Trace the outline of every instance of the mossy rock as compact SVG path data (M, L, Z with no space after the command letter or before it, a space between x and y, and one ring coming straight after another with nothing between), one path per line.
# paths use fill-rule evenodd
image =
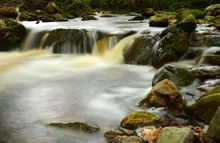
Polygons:
M153 114L143 111L133 111L135 112L131 112L127 117L123 118L120 124L120 127L130 129L137 129L137 128L149 125L154 125L158 120L158 118Z
M220 10L220 4L213 4L215 5L211 5L207 7L204 11L205 14L207 15L216 16L216 11Z
M156 14L158 15L151 16L150 19L149 25L151 26L160 27L167 27L169 24L169 22L168 18L166 14Z
M148 18L157 14L154 10L153 8L146 8L142 14L142 17L147 18Z
M220 77L220 67L218 66L214 66L204 65L202 66L197 66L193 67L190 69L189 70L191 73L192 74L196 77L201 79L205 79L214 78Z
M197 26L197 22L195 16L191 14L186 16L184 17L186 18L184 18L180 21L177 23L177 27L184 31L184 32L191 33L195 30Z
M213 118L212 119L207 132L208 135L218 141L220 141L220 135L219 137L220 133L220 106L219 106Z
M59 7L53 2L51 2L45 7L45 11L52 14L59 13L60 11Z
M63 17L62 15L57 13L58 14L55 14L53 15L54 19L54 21L68 21L68 19Z
M166 64L170 62L178 61L185 53L188 49L189 45L189 34L180 29L179 29L175 26L171 26L173 27L169 27L163 31L160 35L161 39L158 46L153 50L152 56L154 57L151 64L156 68L159 68Z
M173 82L167 79L164 79L156 84L151 90L144 98L140 100L139 105L139 106L144 107L157 107L155 108L163 107L168 111L176 116L183 115L183 110L186 106L186 104L185 100L183 100L182 96Z
M165 79L168 79L172 81L179 89L183 87L191 84L195 79L194 75L192 74L186 69L176 65L170 64L168 64L166 65L159 70L155 75L152 81L152 85L154 86L155 85L159 82Z
M67 128L77 130L88 133L96 132L100 130L100 128L98 126L90 124L91 123L83 122L69 122L67 123L58 122L54 123L49 123L46 125L62 128Z
M216 87L216 88L208 92L194 103L186 108L187 113L191 114L199 120L205 122L203 123L209 124L213 117L216 111L220 105L220 87Z

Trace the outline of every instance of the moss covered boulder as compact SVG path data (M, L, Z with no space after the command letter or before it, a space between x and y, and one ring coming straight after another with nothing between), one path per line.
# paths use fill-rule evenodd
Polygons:
M177 27L184 31L184 32L191 33L196 29L197 25L196 17L192 14L186 13L182 13L179 17L178 15L178 20Z
M19 47L23 39L25 38L26 34L26 28L21 24L16 22L15 20L6 18L0 18L0 51L8 51L16 49Z
M213 4L215 5L211 5L207 7L204 11L205 14L207 15L216 16L220 14L220 10L219 12L220 8L220 4Z
M219 137L220 133L220 106L219 106L213 118L212 119L207 132L208 135L213 138L219 142L220 140L220 135Z
M153 114L143 111L136 111L129 113L129 115L127 117L123 118L120 124L120 127L130 129L137 129L137 128L149 125L154 125L158 120L158 118Z
M124 60L126 64L133 64L144 65L148 64L152 57L151 52L153 48L157 42L157 38L155 36L149 35L141 35L139 36L134 38L134 41L132 45L127 47L128 48L123 49L123 54Z
M154 86L155 85L159 82L165 79L168 79L172 81L179 89L183 87L191 84L195 79L194 75L189 72L189 71L182 67L176 65L170 64L166 64L168 65L163 66L155 75L152 81L152 85Z
M162 27L167 27L169 25L169 21L167 15L163 14L156 14L158 15L151 16L150 19L149 26Z
M161 39L158 46L153 49L153 51L152 56L154 57L151 64L156 68L159 68L165 64L171 62L178 61L185 53L188 49L189 45L189 34L180 29L179 29L175 26L165 29L160 35Z
M168 111L172 113L177 116L182 114L186 104L185 100L183 100L182 96L173 82L167 79L165 79L155 85L151 90L144 98L140 100L139 105L139 106L144 107L163 107Z
M156 143L193 143L194 138L194 134L192 130L190 128L186 127L181 128L175 127L166 127L164 128L163 128L162 132L156 141Z
M97 126L86 122L71 122L65 123L61 122L58 122L54 123L48 123L47 125L56 127L61 128L65 128L72 129L88 133L96 132L100 130L101 129Z
M142 14L141 16L144 18L148 18L152 16L156 15L156 13L153 8L146 8Z
M213 117L216 111L220 105L220 87L217 87L210 91L205 94L193 104L187 107L186 109L187 113L195 117L199 120L205 122L203 123L209 124Z

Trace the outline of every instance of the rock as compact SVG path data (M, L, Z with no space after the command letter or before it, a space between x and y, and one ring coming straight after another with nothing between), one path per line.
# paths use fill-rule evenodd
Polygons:
M151 52L153 48L156 44L157 42L157 38L155 36L149 35L144 34L134 38L134 42L133 42L132 46L131 46L127 48L123 49L123 54L124 60L126 64L132 64L145 65L149 63L152 58Z
M163 27L167 27L169 24L168 17L164 14L156 14L158 15L151 16L150 19L149 26Z
M179 17L177 18L178 20L177 27L181 29L182 30L187 33L191 33L195 30L197 26L197 22L195 16L191 14L185 13L184 13L181 15L176 17ZM183 14L185 16L182 16Z
M127 15L130 16L143 16L140 14L135 12L131 12Z
M17 8L15 7L0 7L0 15L7 17L9 17L13 18L17 17L18 11L17 13Z
M181 128L173 127L167 127L163 128L163 129L161 134L156 141L156 143L193 143L194 138L193 133L191 129L186 127Z
M37 19L37 15L32 13L26 12L22 12L20 18L21 21L36 21Z
M220 105L220 88L218 87L217 87L203 95L202 97L197 100L196 101L195 103L187 107L186 110L187 113L195 117L199 120L205 122L203 123L209 124L215 113L217 109Z
M117 136L117 137L110 141L109 143L142 143L142 141L139 137L135 136Z
M51 14L59 13L60 11L59 7L53 2L51 2L45 7L45 11Z
M165 64L171 62L178 61L185 53L188 49L189 45L189 35L185 32L181 30L174 26L166 29L160 34L161 39L158 46L153 49L153 51L152 56L154 57L152 61L152 65L156 68L159 68Z
M118 136L131 136L135 134L136 133L132 130L127 129L119 127L113 129L109 131L107 131L104 135L104 136L107 140L111 140L114 139Z
M129 115L127 117L123 118L120 124L120 127L130 129L138 129L136 128L141 127L149 125L153 125L158 119L156 116L150 113L143 111L136 111L129 113Z
M181 67L176 65L170 64L168 64L166 65L159 70L155 75L152 81L152 86L156 85L159 82L165 79L168 79L172 81L179 89L183 87L191 84L195 79L194 75L192 74L184 68Z
M208 79L206 80L202 83L203 84L196 88L199 90L203 92L207 92L213 89L218 86L220 86L220 79Z
M199 66L196 66L189 69L189 73L190 71L192 75L193 74L196 78L205 79L216 78L220 77L220 67L218 66L214 66L203 65Z
M117 17L111 14L103 14L99 17L107 17L105 18Z
M154 15L156 15L156 12L151 8L146 8L142 14L141 16L147 19L148 18L149 18Z
M83 16L81 20L84 21L93 20L97 20L97 18L93 16L89 15L85 15L87 16Z
M220 66L220 48L218 47L212 47L208 49L199 57L201 58L199 58L197 63L198 65L205 64L212 65L216 65Z
M131 21L140 21L145 19L141 16L136 16L133 18L128 20Z
M13 19L9 19L5 18L7 19L0 19L0 51L8 51L13 50L19 47L22 41L26 35L26 29L22 24L18 23L14 20Z
M194 10L190 10L190 13L195 16L196 19L203 19L205 17L205 13L204 15L203 11L196 9L192 9Z
M184 101L182 97L182 96L173 82L167 79L165 79L156 84L146 96L142 99L140 101L138 104L139 106L146 107L154 107L158 108L159 107L163 107L170 112L177 116L182 115L183 115L183 111L186 105L185 99Z
M204 12L206 15L215 16L219 15L219 13L218 13L220 9L220 4L213 4L215 5L211 5L207 7L204 11Z
M215 17L213 21L216 28L216 29L220 30L220 13L219 16Z
M98 126L90 124L91 123L83 122L70 122L66 123L59 122L55 123L49 123L46 125L62 128L67 128L81 131L89 133L96 132L100 130L100 128Z
M54 21L68 21L68 19L63 17L62 15L57 13L58 14L55 14L53 15L54 19Z
M208 135L218 141L220 141L220 135L219 137L220 131L220 105L215 113L213 118L212 119L207 132Z

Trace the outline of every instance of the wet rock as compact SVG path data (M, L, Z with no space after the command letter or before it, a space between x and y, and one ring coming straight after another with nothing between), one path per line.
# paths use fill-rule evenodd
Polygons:
M158 137L161 133L162 131L162 127L160 127L157 129L153 127L143 127L145 128L141 129L140 134L141 138L145 141L149 142L150 143L154 143Z
M155 141L158 143L193 143L193 139L194 139L192 130L189 128L185 127L181 128L173 127L167 127L163 128L162 132L158 139Z
M192 83L195 79L195 77L190 72L183 68L179 66L171 64L168 64L166 65L159 70L155 75L152 81L152 85L154 86L155 85L159 82L165 79L169 79L170 80L179 88L186 86Z
M147 18L151 18L149 17L156 15L156 12L151 8L146 8L142 14L141 16L147 19Z
M22 12L20 18L21 21L33 21L37 20L37 15L32 13L26 12Z
M118 136L131 136L135 134L136 133L132 130L127 129L119 127L113 129L109 131L107 131L104 135L104 136L107 140L111 140L114 139Z
M158 15L151 16L150 19L149 26L163 27L167 27L169 24L168 17L164 14L156 14Z
M220 79L208 79L206 80L202 83L203 84L196 88L199 90L203 92L207 92L213 89L218 86L220 86Z
M7 17L15 18L17 15L17 11L16 7L0 7L0 15Z
M140 100L139 105L139 106L144 107L154 107L158 108L159 107L163 107L170 112L175 115L178 116L183 114L183 111L186 105L185 99L184 101L182 97L182 96L173 82L167 79L166 79L157 83L151 90L144 98Z
M187 113L190 114L195 117L199 120L205 122L203 123L209 124L215 113L217 109L220 105L220 88L218 87L216 87L216 88L210 91L205 94L200 98L193 104L187 107L186 110Z
M83 122L70 122L66 123L59 122L55 123L49 123L46 125L62 128L67 128L76 130L88 133L96 132L100 130L100 128L98 126L90 124L91 123Z
M117 137L110 141L109 143L142 143L142 141L139 137L135 136L117 136Z
M141 35L135 38L134 37L134 42L131 47L126 48L123 50L123 54L124 60L126 64L132 64L145 65L150 63L150 60L152 60L152 57L151 52L153 48L156 44L157 42L157 38L151 35Z
M220 30L220 13L219 16L215 17L213 21L216 28L216 29Z
M159 68L165 64L171 62L178 61L185 53L188 49L189 45L189 35L185 32L181 30L174 26L166 29L160 34L161 39L159 45L154 49L152 55L153 53L154 58L153 59L152 64L155 68Z
M219 12L220 8L220 4L213 4L215 5L211 5L207 7L204 11L205 14L207 15L216 16L220 14Z
M199 58L197 63L198 65L205 64L212 65L216 65L220 66L220 48L218 47L212 47L208 49L199 57L201 58Z
M120 124L120 127L130 129L137 129L139 127L148 126L146 125L151 125L155 124L158 119L156 116L150 113L143 111L134 111L136 112L131 112L127 117L123 118Z
M128 20L131 21L138 21L143 20L145 19L141 16L136 16L133 18Z
M178 21L177 23L177 27L181 29L182 30L187 33L191 33L195 30L197 26L197 22L195 16L191 14L187 13L183 13L178 16L177 17Z
M58 14L55 14L53 15L54 19L54 21L68 21L68 19L63 17L62 15L57 13Z
M53 2L51 2L45 7L45 11L51 14L59 13L60 11L59 7Z
M6 18L1 19L0 17L0 51L8 51L13 50L19 47L26 34L26 28L21 24L16 22L15 20Z
M218 141L220 141L220 135L219 137L220 133L220 106L219 106L213 118L212 119L207 132L208 135Z
M130 16L141 16L141 14L135 12L131 12L127 15Z
M83 16L81 20L84 21L93 20L97 20L97 18L93 16L89 15L85 15L87 16Z
M205 79L216 78L220 77L220 67L218 66L200 65L202 66L196 66L189 69L190 72L196 77L201 79Z

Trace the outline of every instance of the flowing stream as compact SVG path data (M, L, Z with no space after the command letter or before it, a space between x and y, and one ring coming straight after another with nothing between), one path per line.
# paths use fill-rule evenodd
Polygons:
M108 130L119 125L122 118L126 116L131 111L138 110L136 104L139 99L145 96L151 87L151 81L156 70L149 66L127 65L123 64L122 53L123 47L131 38L123 41L123 33L130 31L134 31L138 33L149 31L154 34L162 30L161 28L149 28L147 22L149 21L137 21L139 22L127 21L132 17L126 16L117 16L110 18L101 18L97 21L81 21L78 19L65 22L61 22L43 23L35 24L35 22L22 22L30 31L23 48L23 52L0 53L0 79L0 143L100 143L105 142L103 135ZM73 122L76 121L85 121L99 126L101 130L98 133L88 134L72 130L47 126L46 124L52 122ZM71 50L72 47L77 47L76 42L81 42L75 37L73 28L79 31L85 29L82 36L90 36L80 49L76 50ZM58 48L64 48L64 50L58 50L58 54L54 54L52 49L60 38L65 37ZM104 45L108 47L103 48L103 42L97 43L98 40L103 39L103 37L117 37L115 38L106 38ZM93 45L91 50L82 50L88 43ZM56 30L62 28L67 29L61 36ZM55 30L55 38L45 33ZM72 29L73 36L67 36L64 34L70 35ZM96 31L102 34L99 38ZM95 31L92 35L89 31ZM77 39L71 42L71 38ZM81 39L84 43L86 39ZM70 47L66 50L65 51L65 47Z

